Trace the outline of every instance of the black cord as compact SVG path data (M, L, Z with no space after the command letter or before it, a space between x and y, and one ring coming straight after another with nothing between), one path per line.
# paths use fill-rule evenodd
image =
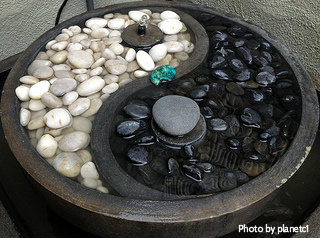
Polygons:
M62 14L63 9L65 6L68 0L64 0L61 6L60 7L56 17L55 24L56 25L58 25L60 20L61 12Z
M87 4L87 10L89 11L94 9L94 4L93 0L86 0Z

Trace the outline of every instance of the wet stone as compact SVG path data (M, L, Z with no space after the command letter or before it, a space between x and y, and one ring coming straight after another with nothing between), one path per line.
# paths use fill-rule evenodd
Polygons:
M222 119L218 118L214 118L216 119L211 119L210 122L211 127L213 131L225 131L228 127L227 123Z
M240 47L244 46L246 44L246 40L244 39L238 39L233 42L233 46L237 48Z
M236 83L232 82L228 83L226 85L227 92L228 91L233 94L236 95L243 95L244 93L244 92L243 88Z
M219 98L223 96L225 93L225 85L221 83L217 82L214 82L210 84L211 92L215 97L219 97Z
M207 173L211 173L213 170L213 165L209 163L198 163L196 166L202 170L203 172Z
M265 71L270 73L273 74L274 74L274 70L275 71L273 67L268 65L264 65L266 66L261 66L263 67L259 68L260 73L261 72Z
M212 59L209 65L210 65L211 68L214 69L220 68L226 65L227 64L227 60L222 56L218 55L215 55Z
M202 99L207 95L206 91L200 88L197 88L193 90L190 93L190 97L196 100L197 99Z
M200 169L193 165L183 165L182 169L186 176L198 182L202 180L202 173Z
M117 129L117 133L121 136L126 137L130 137L134 136L135 133L140 129L140 125L139 121L133 120L127 120L118 124Z
M262 119L258 112L257 112L251 108L245 108L242 112L241 117L240 115L241 120L247 124L252 125L256 125L262 122Z
M191 159L191 158L195 158L197 156L197 152L195 147L192 145L187 145L185 146L184 147L184 151L187 157Z
M283 70L278 72L277 71L276 78L280 79L287 78L288 78L289 74L290 74L288 70Z
M242 26L238 25L234 25L234 26L229 27L227 30L228 33L233 36L239 36L245 33L246 31L246 29Z
M231 78L229 74L224 70L213 70L212 72L212 76L218 79L229 81L231 80Z
M260 47L260 43L258 41L251 39L247 42L247 46L249 49L256 50Z
M170 158L168 161L168 168L169 174L176 175L178 175L180 173L179 170L179 164L174 158Z
M263 85L268 85L276 82L276 77L272 74L268 72L260 72L256 77L256 82Z
M251 79L252 75L251 71L247 69L246 69L241 72L235 75L235 79L238 81L242 82L247 81Z
M223 41L227 40L228 36L227 34L221 31L216 31L212 36L211 40L218 41Z
M227 145L232 149L238 149L241 145L240 141L238 139L232 138L233 139L228 139L227 141Z
M151 145L155 143L156 139L153 135L146 135L144 136L143 136L139 138L136 139L136 141L135 139L133 143L135 144L142 145Z
M260 90L256 89L257 90L249 89L245 91L247 92L245 93L247 98L249 102L253 104L262 103L265 99L266 98L264 93Z
M145 148L146 147L139 146L135 146L131 148L128 151L127 155L128 157L134 165L139 166L141 166L147 164L148 162L149 153L148 152Z
M210 107L206 106L205 107L201 107L200 110L202 115L207 119L211 119L213 116L214 115L212 109L211 111Z
M137 119L141 119L150 117L151 113L151 111L149 107L143 102L134 102L136 103L127 104L129 105L125 106L123 110L124 110L125 114L133 118Z
M252 55L250 51L247 47L238 47L236 51L241 58L246 62L244 63L251 64L252 64L253 59Z
M241 60L236 58L233 58L229 60L229 65L234 71L238 72L242 72L246 67L246 66Z

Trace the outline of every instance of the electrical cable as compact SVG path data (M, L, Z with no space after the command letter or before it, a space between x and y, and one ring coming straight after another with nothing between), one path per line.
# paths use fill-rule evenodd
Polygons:
M60 7L56 17L55 24L55 26L59 24L61 14L63 10L63 9L68 1L69 0L64 0Z

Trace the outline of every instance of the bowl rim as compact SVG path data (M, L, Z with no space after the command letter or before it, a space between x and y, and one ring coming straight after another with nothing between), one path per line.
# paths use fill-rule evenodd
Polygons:
M319 113L317 96L310 77L300 62L281 42L259 27L235 17L222 13L212 8L204 7L188 3L166 2L135 2L115 4L78 15L62 23L43 34L26 49L13 67L6 81L2 94L1 108L2 112L1 118L6 139L17 160L28 174L42 186L53 194L70 203L89 211L113 218L143 222L162 223L174 223L190 221L199 221L221 217L236 212L261 201L270 195L290 179L300 167L306 158L314 141L319 120ZM20 109L19 102L15 95L15 87L20 84L18 79L26 73L26 67L35 57L38 52L47 41L53 38L64 28L70 26L86 19L122 10L125 8L136 9L148 8L149 7L175 7L181 10L201 11L222 17L245 26L268 41L278 50L288 63L294 72L300 87L302 98L302 109L301 122L296 135L289 148L282 158L277 161L275 165L253 180L233 190L207 197L175 201L156 201L125 198L103 193L86 188L59 174L36 152L19 122L19 113Z

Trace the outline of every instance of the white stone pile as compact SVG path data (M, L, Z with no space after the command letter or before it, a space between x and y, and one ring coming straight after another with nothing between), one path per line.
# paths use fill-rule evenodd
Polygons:
M20 78L21 85L17 87L15 91L17 96L21 101L20 122L27 129L31 143L42 157L60 173L65 176L78 181L85 186L108 194L108 189L103 186L90 152L90 136L92 125L95 115L105 100L122 86L138 78L144 77L151 73L155 68L161 65L170 65L177 68L181 62L186 61L194 48L194 44L190 42L190 36L184 23L180 21L179 15L172 11L165 11L161 13L152 13L148 8L138 11L130 11L127 16L119 13L105 15L104 18L92 18L86 21L83 29L76 25L63 30L57 37L46 44L46 51L40 52L28 68L27 75ZM141 50L137 52L133 49L122 45L121 34L124 28L139 21L146 14L151 24L156 24L164 33L164 43L155 45L147 52Z

